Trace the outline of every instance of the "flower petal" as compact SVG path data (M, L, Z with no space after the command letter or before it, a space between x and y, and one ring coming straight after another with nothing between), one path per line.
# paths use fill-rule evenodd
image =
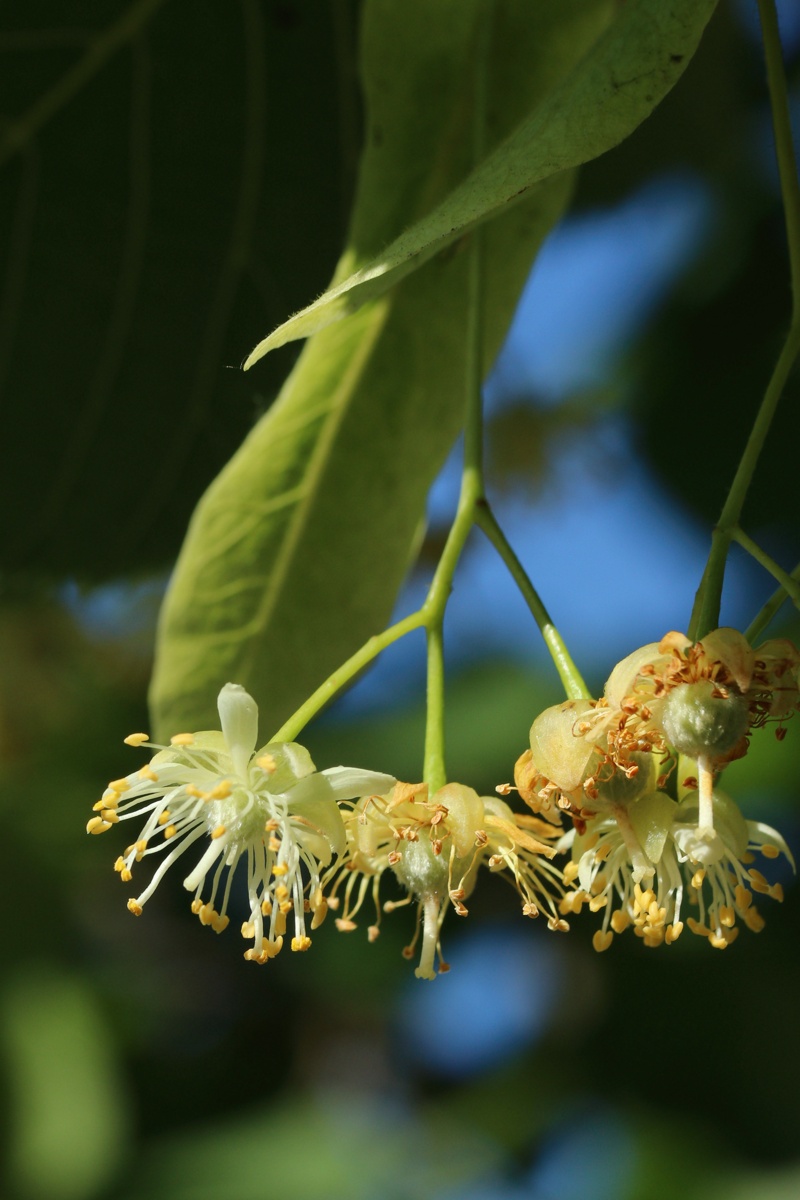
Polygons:
M336 800L354 799L370 795L384 795L394 787L396 779L390 775L354 768L339 766L326 769L320 773L328 782Z
M240 684L227 683L219 693L218 707L223 733L231 754L234 770L241 778L246 779L248 765L255 749L258 729L258 708L256 702Z

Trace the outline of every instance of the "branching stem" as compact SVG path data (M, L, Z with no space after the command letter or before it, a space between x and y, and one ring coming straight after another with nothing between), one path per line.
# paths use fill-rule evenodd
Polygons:
M763 39L776 151L786 225L793 299L791 324L785 343L763 398L712 539L710 554L697 592L688 633L694 639L699 639L718 625L725 568L730 545L740 518L754 472L787 379L800 351L800 194L789 113L788 95L774 0L758 0Z

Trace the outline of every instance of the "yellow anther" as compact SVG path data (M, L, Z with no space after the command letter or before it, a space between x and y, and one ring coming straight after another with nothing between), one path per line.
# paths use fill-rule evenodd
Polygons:
M277 764L275 758L270 754L264 754L255 760L257 765L267 774L271 774L276 768Z
M122 856L118 856L114 864L114 872L121 872L125 866L125 862Z
M147 764L141 768L138 773L139 778L148 780L152 782L158 782L158 776L149 764Z
M98 812L103 809L107 807L107 801L103 798L95 803L92 807L92 811Z
M253 947L244 952L244 959L250 961L263 965L269 960L266 951L256 951Z
M610 920L610 924L613 931L619 934L625 931L630 924L630 916L624 911L619 909L612 913Z
M289 890L284 884L280 884L274 888L274 895L278 901L283 901L289 896Z
M126 867L121 870L120 875L121 880L126 883L132 881L132 874L131 870Z
M292 937L291 943L291 950L295 952L303 952L309 949L311 945L311 938L306 935Z
M129 899L127 903L127 908L133 915L138 916L142 915L143 909L141 905L134 899Z
M691 931L698 936L712 937L712 931L706 926L693 917L689 917L686 922Z
M336 918L335 923L337 929L341 932L349 932L354 931L357 927L356 923L350 919L342 918Z
M119 817L114 809L108 808L101 809L101 818L109 824L119 823Z
M224 915L215 914L212 920L212 928L217 933L221 933L228 925L230 920L228 916Z
M675 942L683 931L683 922L679 921L668 925L667 930L666 929L665 939L668 945Z
M375 942L379 936L380 930L377 925L370 925L367 931L368 941L371 943Z
M145 733L133 733L123 739L124 743L133 747L138 747L149 741L149 735Z
M278 863L273 866L272 871L273 875L278 876L285 876L288 872L288 865L285 863Z
M194 736L190 733L180 733L170 738L170 744L173 746L191 746L194 742Z
M173 824L169 824L164 830L164 836L167 840L172 838L176 836L178 832L177 827Z
M111 827L109 822L105 821L102 817L97 816L90 819L87 823L86 828L86 832L92 834L99 834L104 832Z
M734 893L736 904L741 910L747 910L752 903L752 893L740 883L735 889Z
M578 874L578 864L570 860L564 868L563 873L564 882L568 884L572 883Z
M765 923L764 919L759 911L755 907L751 907L744 912L743 919L751 931L756 932L763 930Z
M122 778L109 782L108 789L119 794L123 793L130 789L131 785L126 778Z
M771 843L765 843L761 848L761 854L770 859L775 859L779 856L780 852L779 848L775 845Z
M277 936L274 942L270 942L268 939L264 939L264 946L266 953L269 958L275 958L281 949L283 944L283 936L281 935Z
M198 913L199 919L203 925L211 925L216 915L215 911L212 905L208 903L201 905Z
M285 933L286 927L286 914L281 907L274 915L272 928L276 935L281 936Z
M207 795L214 799L224 799L229 797L232 793L232 783L228 780L222 780L215 785Z
M254 937L255 931L254 923L251 921L249 922L243 922L241 926L241 935L245 938L250 938Z
M751 883L752 889L757 892L763 894L768 894L770 889L767 879L757 870L752 867L748 873Z
M728 928L732 928L735 924L735 911L733 907L722 905L719 910L719 921L721 925Z
M293 905L291 900L287 899L280 902L279 906L279 910L281 914L285 915L292 911Z
M328 906L323 898L316 906L313 911L313 915L311 921L311 927L312 931L317 929L323 922L327 916Z
M603 895L595 896L590 899L589 904L590 911L594 913L600 910L606 906L608 902L608 896L604 894Z
M747 851L741 857L741 862L747 865L755 861L755 856L751 852Z
M210 837L213 839L217 839L223 836L226 832L226 828L224 825L220 824L211 832Z
M117 809L119 802L120 794L108 788L104 794L101 800L94 805L93 808L96 812L101 809Z
M782 885L779 882L770 887L768 893L771 898L777 901L782 902L784 898L784 893Z
M146 851L148 843L146 839L141 839L135 843L135 849L138 854L142 854Z
M608 858L612 848L610 840L606 842L599 846L598 846L594 853L594 858L596 862L601 862Z
M161 825L168 823L171 815L170 811L168 809L164 809L161 813L158 818L158 824Z
M595 951L602 952L609 948L613 940L613 933L609 930L598 930L593 934L592 943Z
M699 890L701 888L706 876L706 872L705 868L700 868L693 874L691 882L692 887Z
M721 949L727 948L728 942L724 937L724 936L711 933L708 937L709 944L714 948Z
M207 800L209 794L204 792L195 785L190 783L185 786L184 790L186 795L196 798Z
M272 911L272 905L270 900L265 898L261 903L261 911L264 916L270 916Z
M193 900L190 907L193 914L198 915L200 911L203 906L203 901L198 897Z
M271 835L268 842L268 847L270 851L274 852L278 852L281 847L281 841L273 835Z

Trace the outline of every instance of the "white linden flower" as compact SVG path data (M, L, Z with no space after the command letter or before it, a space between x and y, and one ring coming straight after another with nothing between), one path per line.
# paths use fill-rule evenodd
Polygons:
M585 904L594 912L603 912L602 925L592 938L595 949L602 952L612 944L613 936L630 927L650 947L675 942L684 929L684 912L696 909L696 915L686 915L685 922L692 933L706 938L713 948L724 949L738 937L737 918L753 932L761 931L765 921L753 902L753 892L781 901L784 895L780 883L771 884L753 864L757 851L770 861L783 854L794 867L790 850L778 832L761 822L746 821L733 801L719 792L712 794L713 824L700 820L701 804L696 792L679 803L658 792L613 813L603 813L586 821L583 833L571 831L562 838L558 848L571 850L572 858L564 870L564 881L570 886L559 907L564 916L579 913Z
M157 750L150 762L138 771L110 783L86 828L89 833L103 833L121 820L147 818L139 836L116 861L115 868L125 883L131 881L134 864L151 855L164 855L145 890L127 903L130 911L138 916L171 865L199 839L211 839L183 885L194 894L192 909L203 923L220 933L229 923L227 911L234 873L241 859L246 861L249 920L242 925L243 936L254 941L244 957L263 964L281 950L289 912L293 914L292 950L305 951L312 942L306 931L306 912L313 930L322 922L327 910L320 885L320 873L345 847L345 830L337 801L387 792L395 782L392 776L339 766L318 773L306 749L295 743L273 743L256 752L258 708L243 686L227 683L217 698L222 731L177 734L167 748L150 742L147 734L131 734L125 743Z

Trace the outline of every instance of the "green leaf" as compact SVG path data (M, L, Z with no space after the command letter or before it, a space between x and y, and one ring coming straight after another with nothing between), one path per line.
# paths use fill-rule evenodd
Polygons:
M430 486L459 430L465 389L468 256L455 248L346 321L324 330L308 343L278 399L207 492L196 511L163 608L151 701L156 729L162 733L208 726L219 687L228 680L241 683L257 697L262 713L262 739L275 729L338 664L385 624L407 568ZM339 268L346 274L449 192L469 172L472 140L474 49L477 19L488 10L481 0L450 0L431 5L425 0L381 0L365 7L362 54L367 134L348 249ZM607 22L612 6L604 0L566 0L555 7L510 0L496 6L486 74L489 94L487 144L497 144L571 69ZM563 173L487 229L485 361L488 365L501 342L537 247L568 201L570 178Z
M5 572L94 579L164 567L174 561L196 502L283 383L287 364L276 358L257 378L231 369L256 337L325 286L341 249L354 174L359 129L353 68L355 29L347 0L285 0L271 5L258 0L195 0L189 5L158 0L83 0L66 14L61 0L5 5L0 45L4 118L0 133L0 397L4 451L0 508L11 517L0 524L0 565Z
M285 322L254 348L243 365L247 369L271 350L290 341L309 336L375 298L475 226L523 199L538 182L596 157L624 140L650 113L682 74L716 5L716 0L628 0L614 23L571 74L434 210L407 230L370 261Z
M11 1130L8 1163L16 1194L36 1200L87 1200L109 1184L127 1147L125 1101L103 1016L87 988L78 980L48 966L9 979L0 1007L0 1030L9 1071Z

